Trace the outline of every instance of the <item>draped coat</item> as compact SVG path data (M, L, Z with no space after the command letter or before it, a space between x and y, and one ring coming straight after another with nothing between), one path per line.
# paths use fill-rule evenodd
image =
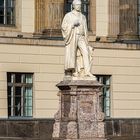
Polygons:
M74 11L70 11L72 12L67 13L64 18L62 24L62 33L65 43L65 70L74 69L76 69L76 64L77 50L77 46L78 48L77 44L78 40L77 35L79 31L79 27L75 27L73 26L75 21L76 19L77 21L75 14L74 16ZM87 35L87 25L85 16L81 13L78 14L80 14L79 18L80 16L80 25L81 25L84 32L83 33L84 38L85 36L85 40L87 43L88 46Z

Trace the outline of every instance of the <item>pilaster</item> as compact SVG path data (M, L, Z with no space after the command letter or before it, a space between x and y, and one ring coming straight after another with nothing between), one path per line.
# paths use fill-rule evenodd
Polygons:
M89 25L90 30L94 36L96 33L96 0L90 0L89 5L89 20L90 18Z
M40 35L42 31L45 27L45 19L44 21L45 11L44 13L45 9L45 5L43 4L45 4L45 0L36 0L35 3L35 33L38 34L40 33Z
M108 35L107 40L110 41L115 41L117 38L118 33L119 35L119 0L109 0L109 4L108 2L109 8L109 22L108 31Z

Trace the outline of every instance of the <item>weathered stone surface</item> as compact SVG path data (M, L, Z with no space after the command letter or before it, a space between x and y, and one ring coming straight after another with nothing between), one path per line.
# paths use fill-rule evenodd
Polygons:
M113 135L113 130L112 132L113 128L113 122L111 121L107 121L107 123L105 123L105 135L108 136L106 135L111 136Z
M7 131L6 126L6 122L4 121L0 121L0 136L6 136L6 131L7 133L6 129Z
M113 125L114 131L114 135L118 136L117 135L119 136L121 134L121 130L120 121L119 120L115 120L113 124L115 125Z
M140 120L138 119L108 119L110 120L105 120L105 124L106 136L109 140L139 140L140 138Z
M140 120L133 120L132 126L130 126L134 128L134 136L136 136L140 137Z
M0 120L0 140L51 140L52 138L52 130L54 121L52 120L43 119L45 120L40 119L36 120L35 119L33 120L17 120L3 119L5 120Z
M30 137L28 138L33 137L34 137L34 131L35 133L34 128L33 124L34 125L33 123L23 122L18 123L18 124L14 122L9 122L8 128L9 127L8 129L12 131L8 131L8 136L13 137Z
M60 89L60 95L59 93L60 100L59 111L55 114L57 114L55 119L56 121L54 125L53 138L54 139L59 140L57 139L66 140L72 140L70 139L77 140L105 140L104 125L104 115L101 111L100 103L99 101L99 97L101 94L101 87L103 86L96 81L90 80L65 80L61 82L56 86Z
M43 120L45 121L41 121L40 120L39 125L37 128L39 132L38 136L39 134L39 140L51 140L52 138L53 125L54 121L53 120L49 121L50 120Z
M16 128L13 127L13 130L10 130L8 126L12 124L9 122L15 123L20 126L19 129L23 129L20 127L22 127L21 122L24 122L24 120L12 120L6 119L4 120L0 120L0 140L52 140L52 136L53 126L54 121L49 119L35 119L31 121L32 120L26 120L26 125L30 124L36 124L31 126L35 127L34 128L33 131L36 131L32 133L36 134L32 137L28 138L26 134L25 138L19 135L19 137L16 137L16 135L10 136L8 134L9 131L13 131L14 132ZM105 120L105 135L108 140L140 140L140 119L109 119ZM125 128L126 130L128 125L129 127L129 129L125 131L124 130ZM86 140L92 140L90 139L83 139ZM93 139L96 140L102 140L100 139ZM59 122L58 124L60 124ZM123 130L123 133L122 131ZM37 133L38 132L40 133Z
M123 120L125 121L121 122L121 134L124 136L133 136L133 132L132 121L130 120Z

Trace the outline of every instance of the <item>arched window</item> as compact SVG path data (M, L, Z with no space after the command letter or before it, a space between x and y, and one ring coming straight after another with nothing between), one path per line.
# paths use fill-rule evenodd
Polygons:
M89 28L89 0L81 0L82 2L82 12L86 17L88 25ZM70 12L72 9L72 4L73 0L66 0L65 3L65 13Z

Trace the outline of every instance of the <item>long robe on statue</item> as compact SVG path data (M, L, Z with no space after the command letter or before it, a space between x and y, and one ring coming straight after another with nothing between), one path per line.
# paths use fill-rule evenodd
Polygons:
M77 56L80 55L80 51L78 51L78 46L77 44L78 40L78 36L76 35L81 34L82 34L83 37L84 35L85 42L87 43L87 47L88 47L87 34L87 24L85 16L81 13L78 14L80 15L77 19L77 17L74 12L75 11L70 11L72 12L67 13L64 18L62 24L62 32L65 42L65 48L66 46L65 53L65 70L67 70L76 69L77 61ZM76 20L78 20L80 22L80 26L77 27L73 27L73 25ZM82 67L81 65L80 67Z

